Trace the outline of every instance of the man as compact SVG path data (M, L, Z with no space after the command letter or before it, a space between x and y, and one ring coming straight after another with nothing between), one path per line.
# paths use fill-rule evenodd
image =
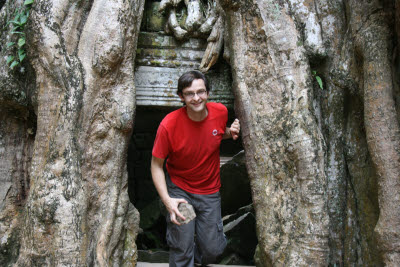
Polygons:
M237 118L229 128L226 127L228 116L227 108L222 104L207 102L209 95L210 87L206 78L201 72L191 71L182 75L178 81L178 94L185 106L168 114L160 124L154 144L152 155L151 170L153 181L160 197L169 212L167 220L167 242L170 247L170 266L194 266L194 262L202 264L212 263L223 251L226 245L226 241L222 227L220 193L219 151L221 139L230 138L237 139L241 127ZM196 215L195 219L186 224L179 224L177 217L186 220L177 208L180 203L189 203L194 207ZM167 158L167 172L165 176L163 169L163 162Z

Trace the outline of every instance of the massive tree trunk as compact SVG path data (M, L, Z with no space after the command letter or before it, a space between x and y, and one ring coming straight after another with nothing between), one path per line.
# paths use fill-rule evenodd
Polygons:
M390 34L394 16L392 4L372 1L365 5L356 1L235 1L221 0L228 23L228 47L233 74L236 109L243 126L243 139L257 216L257 226L259 239L258 256L262 265L347 265L362 264L381 265L382 261L390 267L398 264L399 210L399 175L399 128L393 89L399 83L392 76L392 45L394 41ZM323 79L323 88L319 88L316 76ZM378 209L377 196L377 182L380 187Z
M30 176L29 171L32 157L32 153L36 126L36 117L33 111L36 97L35 88L35 76L30 64L23 64L25 72L21 72L19 68L11 71L6 63L6 59L8 52L6 48L6 43L11 41L9 31L0 31L0 39L0 120L0 265L5 266L11 265L15 261L18 256L20 244L20 231L23 227L22 220L24 216L24 207L29 194ZM16 8L22 4L22 1L8 1L5 3L0 1L0 28L9 30L10 26L6 27L8 21L12 19Z
M285 10L276 9L270 2L240 1L234 4L229 3L225 6L230 27L231 60L238 117L242 120L243 139L256 212L259 241L259 249L265 266L274 265L298 266L302 265L325 266L328 261L328 251L329 222L327 206L327 181L324 169L324 141L316 120L311 112L313 99L310 70L303 45L298 45L298 35L294 21L286 14Z
M362 4L357 1L349 1L349 7L354 11L350 17L350 21L355 39L355 49L361 53L362 75L363 80L364 116L368 147L379 178L379 201L380 213L378 223L375 229L379 243L379 247L383 254L383 260L387 266L397 266L400 262L400 133L400 129L395 106L393 91L393 82L391 61L393 57L393 37L387 17L392 16L392 5L384 6L378 1L372 1L366 5Z
M36 0L32 11L27 39L29 55L36 75L37 105L35 109L37 117L37 126L29 175L30 179L29 196L22 210L24 219L7 243L14 242L14 246L20 245L17 266L70 265L98 265L102 266L135 264L137 255L135 240L138 229L138 213L130 203L127 192L126 152L133 125L135 106L134 73L134 57L144 1L42 1ZM20 154L24 144L14 148L9 140L15 155ZM16 137L25 140L26 130L21 126L23 132ZM19 129L12 127L6 131L9 136ZM16 258L8 260L9 265ZM10 127L14 123L8 119Z

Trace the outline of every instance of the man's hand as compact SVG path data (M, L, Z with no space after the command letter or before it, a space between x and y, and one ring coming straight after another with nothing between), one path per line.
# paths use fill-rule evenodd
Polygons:
M177 216L185 220L185 217L180 213L178 209L178 205L183 202L186 203L188 202L184 199L180 199L172 198L169 196L165 179L165 175L163 169L164 159L155 157L153 155L151 163L151 169L152 177L154 184L161 199L168 211L170 215L172 222L180 226L180 223L176 220Z
M238 119L234 119L236 120L234 121L229 129L231 135L233 139L233 140L237 140L239 136L240 128L240 123Z
M175 223L173 224L181 225L177 220L177 216L181 218L184 221L187 219L179 212L178 207L180 203L188 203L185 199L169 198L164 202L164 203L170 215L171 222Z

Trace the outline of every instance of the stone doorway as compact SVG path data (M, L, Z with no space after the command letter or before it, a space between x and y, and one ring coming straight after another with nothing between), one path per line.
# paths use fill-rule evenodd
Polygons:
M140 226L142 230L137 239L137 243L139 251L139 261L156 262L168 262L168 247L165 240L166 226L163 207L153 184L150 171L151 152L158 126L165 115L175 109L167 107L144 107L138 106L136 115L135 128L130 144L128 152L129 195L132 203L140 211ZM222 186L221 190L222 206L222 213L224 217L224 231L231 232L226 234L230 241L230 246L225 255L223 264L253 264L253 257L256 243L254 212L252 206L250 187L244 160L244 152L240 141L224 140L221 145L221 174ZM230 110L229 117L230 123L235 118L233 110Z
M168 262L168 249L165 238L166 224L161 203L152 181L150 171L151 153L157 129L161 120L170 112L183 106L176 94L177 80L181 74L189 70L198 69L207 46L207 39L194 37L180 41L164 31L165 18L157 12L160 1L147 1L140 34L136 56L135 82L136 88L136 107L135 125L128 152L129 195L131 201L139 211L141 219L140 224L142 231L138 236L137 241L139 252L139 261L158 262ZM222 212L225 217L224 224L224 230L229 240L229 244L224 255L222 264L240 264L249 265L253 264L253 257L256 243L255 221L251 198L250 187L244 160L244 154L241 141L224 140L221 145L221 174L222 186L221 190L222 204ZM228 107L229 113L228 125L235 119L233 104L234 97L231 91L232 81L230 67L221 57L217 62L206 74L212 86L210 101L221 103Z

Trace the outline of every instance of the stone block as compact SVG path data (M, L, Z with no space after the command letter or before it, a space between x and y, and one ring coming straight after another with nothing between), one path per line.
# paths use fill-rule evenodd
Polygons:
M159 251L143 250L139 250L138 253L138 261L144 262L155 263L168 263L169 261L169 252L167 251Z
M182 224L186 224L188 223L196 217L196 215L194 209L192 205L187 203L180 203L178 207L178 209L181 213L181 214L187 219L183 221L179 216L177 219L177 221Z
M254 214L254 210L251 204L238 210L236 214L231 215L223 217L224 227L224 232L227 238L227 246L224 253L225 258L231 254L236 254L240 256L244 260L248 261L248 264L252 264L253 258L258 241L256 234L256 223Z
M163 31L167 21L167 16L158 11L159 9L160 2L149 2L151 3L146 3L146 8L144 12L143 20L142 25L142 30L148 31L151 32L156 32Z
M235 213L239 208L252 203L252 200L250 187L250 183L245 164L244 150L236 155L229 161L222 166L220 171L222 188L220 189L222 206L222 212L223 216L229 214Z
M135 84L136 90L136 100L138 106L177 107L182 107L181 101L176 93L178 78L185 72L195 69L199 69L201 61L207 46L207 40L196 38L190 38L183 42L177 41L174 37L166 35L162 33L148 32L141 32L138 41L138 48L136 54ZM213 88L210 94L209 100L222 103L229 108L233 108L233 101L234 97L231 91L231 76L229 68L226 63L217 65L207 72L206 76L209 80Z

